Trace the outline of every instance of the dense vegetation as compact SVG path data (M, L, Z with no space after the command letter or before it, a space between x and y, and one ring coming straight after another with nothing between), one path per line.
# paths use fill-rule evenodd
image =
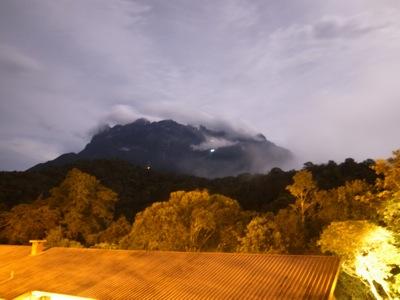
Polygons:
M211 180L189 176L160 173L142 169L120 161L81 161L68 166L48 168L40 171L5 173L0 173L0 242L25 244L30 239L47 238L49 246L86 247L161 250L196 251L211 251L320 254L324 252L339 255L344 262L337 292L339 298L395 298L400 296L400 254L399 250L400 216L400 151L396 151L391 159L374 162L370 160L360 163L348 159L339 165L331 161L327 164L317 165L307 162L302 170L285 172L276 168L266 175L244 175Z
M87 161L79 161L68 165L43 168L39 171L17 172L0 172L0 210L10 210L14 205L32 203L39 197L46 198L52 188L59 185L71 169L76 168L97 178L103 184L118 194L119 200L116 204L115 209L116 217L123 215L132 220L137 212L141 211L152 203L167 200L171 192L182 190L207 189L212 193L222 194L237 200L243 209L247 210L276 212L281 208L285 208L293 199L285 187L290 184L295 171L286 172L276 168L271 170L268 174L258 175L243 174L236 177L228 177L211 180L197 177L158 172L135 166L124 161L118 160L89 160ZM368 160L358 164L352 159L348 159L339 165L331 161L326 164L317 165L306 163L305 168L313 173L314 178L321 189L329 189L343 185L347 181L358 179L373 183L376 177L375 173L370 167L373 162Z

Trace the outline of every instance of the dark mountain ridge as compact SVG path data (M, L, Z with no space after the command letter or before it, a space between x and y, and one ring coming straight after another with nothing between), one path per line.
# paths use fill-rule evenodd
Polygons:
M107 126L94 136L81 152L64 154L52 161L34 166L31 170L38 170L46 166L59 166L83 159L117 159L124 160L136 165L151 168L162 171L166 171L212 178L218 177L233 176L243 173L264 173L275 167L283 168L289 164L293 157L289 150L280 147L269 141L261 134L253 136L232 132L210 130L204 126L195 127L190 125L183 125L171 120L165 120L157 122L151 122L145 119L139 119L134 122L126 125Z

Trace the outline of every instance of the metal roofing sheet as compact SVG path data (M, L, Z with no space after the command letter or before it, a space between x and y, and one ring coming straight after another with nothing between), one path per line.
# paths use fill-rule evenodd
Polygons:
M16 246L0 246L0 296L9 299L32 290L36 290L101 299L329 299L336 279L340 263L338 257L324 256L278 255L230 253L157 252L89 249L52 248L37 256L29 256L30 247ZM11 280L10 273L15 272Z

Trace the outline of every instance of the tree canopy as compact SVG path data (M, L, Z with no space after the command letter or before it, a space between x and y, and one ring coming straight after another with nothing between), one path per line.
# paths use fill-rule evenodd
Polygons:
M383 176L377 179L376 185L378 192L377 196L381 202L379 208L379 212L383 220L396 234L400 235L400 150L398 150L393 152L394 156L386 160L378 160L374 168L378 175Z
M188 192L180 191L172 193L168 201L155 203L142 212L137 214L131 232L122 242L122 246L128 248L135 248L153 250L201 251L233 251L237 248L238 238L247 223L245 215L236 201L227 197L217 194L210 195L206 190L199 190Z
M244 237L240 239L239 251L249 253L282 253L286 252L286 246L283 239L278 227L274 219L273 214L266 214L266 215L254 217L247 226Z
M362 278L369 287L376 299L391 298L400 297L400 274L397 273L400 266L400 248L396 246L394 237L392 232L382 227L366 221L344 221L344 222L332 222L323 232L318 243L321 247L321 251L334 253L342 258L342 268L348 275Z
M20 204L11 209L11 211L0 214L0 240L7 241L8 243L19 244L26 243L32 239L41 239L45 237L47 233L59 223L60 219L60 215L58 210L49 208L49 205L40 205L38 202L33 204Z
M89 245L95 243L97 234L101 231L106 229L111 223L114 217L114 206L118 198L117 194L110 189L102 185L95 177L76 169L72 169L67 175L65 179L59 186L52 189L48 201L50 206L59 209L61 214L62 219L61 223L65 231L66 237Z
M400 151L395 151L393 157L386 160L370 161L357 163L350 158L340 165L332 161L321 165L306 163L303 170L286 172L276 168L263 175L244 174L239 176L211 180L182 175L158 173L116 161L76 162L79 168L56 167L37 172L14 173L0 172L0 241L7 243L26 243L30 239L46 238L50 246L142 249L155 250L199 251L236 251L262 253L320 254L324 252L339 255L343 260L343 271L338 284L344 298L353 295L369 297L365 291L353 292L357 285L371 288L371 297L380 298L398 297L400 282L400 269L398 252L400 241Z
M312 173L306 170L302 170L298 172L293 176L293 184L287 186L287 190L295 197L295 203L291 205L295 211L299 214L302 224L304 224L307 211L309 210L314 203L315 195L316 190L317 192L317 186L313 178Z

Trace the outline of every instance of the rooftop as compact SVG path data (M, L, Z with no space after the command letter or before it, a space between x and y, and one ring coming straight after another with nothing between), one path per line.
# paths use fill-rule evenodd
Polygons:
M338 257L324 256L276 255L259 254L168 252L159 252L65 248L51 248L35 256L30 256L31 246L0 246L0 297L11 299L28 292L35 290L100 299L272 299L328 299L332 296L340 264Z

